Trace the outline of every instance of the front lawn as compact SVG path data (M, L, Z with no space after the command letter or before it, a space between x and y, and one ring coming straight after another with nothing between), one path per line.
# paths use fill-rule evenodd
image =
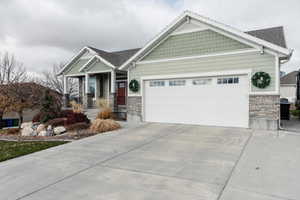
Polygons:
M60 145L67 143L68 142L62 141L23 141L19 142L7 141L0 141L0 162L10 159L28 154L46 149L52 147Z

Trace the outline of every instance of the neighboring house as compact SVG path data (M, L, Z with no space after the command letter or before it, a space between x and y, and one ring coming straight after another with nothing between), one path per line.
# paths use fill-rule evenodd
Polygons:
M293 50L287 49L284 36L283 28L279 27L243 32L229 26L191 12L186 11L141 49L137 49L114 52L107 52L90 47L83 48L61 71L58 75L64 75L66 88L68 78L78 78L80 85L80 96L85 106L92 107L94 101L98 98L107 98L116 112L127 112L127 121L138 121L197 124L201 125L273 129L277 129L279 125L279 106L280 64L289 60ZM252 84L251 78L255 73L262 71L268 73L271 78L270 84L262 90ZM135 79L139 85L139 90L134 92L127 86ZM64 94L67 101L68 94Z
M299 73L298 71L295 71L291 72L282 77L281 76L280 83L280 97L282 98L286 98L288 99L290 103L295 103L296 99L296 94L297 82L296 78L298 73Z

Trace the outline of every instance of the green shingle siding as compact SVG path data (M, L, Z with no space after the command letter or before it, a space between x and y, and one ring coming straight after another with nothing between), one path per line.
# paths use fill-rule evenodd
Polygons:
M237 50L251 48L244 44L210 30L204 30L206 31L201 31L176 35L171 36L142 60L150 60L171 58L180 57L209 54L214 53L218 53Z
M111 70L111 67L110 67L103 63L99 61L97 61L93 63L84 71L90 72L94 72L101 71Z
M252 69L254 73L258 71L263 71L269 73L272 79L270 86L262 90L252 86L252 91L275 91L275 57L267 54L262 55L258 52L251 52L253 53L231 55L212 57L201 58L193 59L180 60L167 62L154 63L142 64L138 64L134 69L130 69L130 73L129 75L130 79L136 79L140 80L140 76L163 75L179 74L192 73L197 73L215 71L227 71L243 69Z
M85 74L81 72L79 72L79 70L84 64L88 62L89 59L78 59L80 60L76 60L78 61L76 62L69 67L69 70L67 70L66 75L82 74Z

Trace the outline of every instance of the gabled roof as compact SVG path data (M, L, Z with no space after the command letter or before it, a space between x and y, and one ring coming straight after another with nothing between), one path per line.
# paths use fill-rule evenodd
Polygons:
M239 38L246 43L250 43L254 46L259 46L261 49L266 48L273 52L289 59L292 54L292 50L286 48L285 40L279 42L275 41L279 35L280 29L269 30L267 29L248 32L246 33L232 27L224 24L203 16L193 13L189 11L186 11L176 19L161 32L153 39L148 43L140 50L120 67L120 69L125 69L130 63L135 61L139 59L144 53L149 51L156 45L164 38L183 23L191 20L189 19L194 19L199 21L224 32L224 34L230 35L233 37Z
M96 52L98 55L112 64L117 67L120 66L131 57L139 50L140 50L139 48L124 50L122 51L108 52L92 47L89 46L88 48L89 48Z
M262 39L271 43L275 44L284 48L287 48L286 42L284 34L284 30L282 26L278 27L275 27L262 29L245 32L246 33L258 38Z
M281 76L280 83L283 84L296 84L297 80L296 81L296 77L299 72L298 71L295 71L291 72L282 77Z
M91 63L95 58L100 60L113 68L117 68L120 66L136 53L139 49L139 48L124 50L123 51L107 52L90 46L86 46L67 63L59 72L58 75L62 75L64 71L87 51L92 51L95 55L78 71L82 70Z

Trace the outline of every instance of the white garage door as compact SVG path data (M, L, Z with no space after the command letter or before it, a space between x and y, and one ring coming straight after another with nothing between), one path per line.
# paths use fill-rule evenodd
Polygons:
M152 122L179 123L217 126L240 127L248 127L249 105L248 83L247 76L225 76L223 77L213 77L181 79L157 80L153 80L145 81L144 102L144 113L145 121Z

